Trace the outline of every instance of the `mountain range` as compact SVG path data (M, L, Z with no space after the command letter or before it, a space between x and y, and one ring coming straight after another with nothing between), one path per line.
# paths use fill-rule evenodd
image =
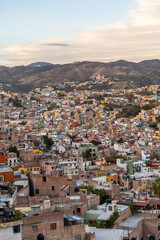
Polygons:
M101 62L90 62L86 61L82 62L77 62L66 64L54 64L43 62L32 63L27 66L20 66L10 67L0 66L0 82L4 90L19 92L27 92L37 87L42 87L46 85L51 85L64 84L67 82L71 82L79 86L81 82L83 86L79 89L97 89L101 89L102 84L97 81L93 84L92 80L96 78L97 75L104 75L107 80L103 84L103 89L123 87L127 88L131 88L145 86L155 84L160 84L160 60L155 59L153 60L148 60L142 61L138 63L121 60L114 62L105 63Z

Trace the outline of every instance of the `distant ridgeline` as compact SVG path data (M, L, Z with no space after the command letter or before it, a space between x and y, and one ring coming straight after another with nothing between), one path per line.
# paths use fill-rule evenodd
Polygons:
M84 90L97 90L117 88L133 88L152 85L160 84L160 60L150 60L144 61L137 63L120 60L121 61L107 63L95 62L78 62L60 65L61 64L54 64L46 62L40 62L32 63L27 66L22 66L10 67L0 66L0 87L8 91L23 92L27 92L34 89L38 87L43 87L48 84L53 86L58 89L62 89L66 91L71 91L75 89Z

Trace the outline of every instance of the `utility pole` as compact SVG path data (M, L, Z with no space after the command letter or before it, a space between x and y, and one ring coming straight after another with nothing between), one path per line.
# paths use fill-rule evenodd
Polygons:
M128 239L130 239L129 228L128 226Z

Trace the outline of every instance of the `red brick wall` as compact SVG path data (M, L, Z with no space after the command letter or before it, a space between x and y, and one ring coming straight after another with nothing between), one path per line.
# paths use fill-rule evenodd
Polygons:
M8 157L7 153L4 153L4 155L0 155L0 163L5 163L5 159L8 159ZM7 162L6 161L6 163L7 163Z
M44 234L45 240L57 239L60 240L71 240L76 239L76 235L80 235L82 240L85 240L86 235L85 232L85 225L83 224L68 226L64 226L63 218L63 214L61 213L53 213L51 214L38 216L28 217L23 218L22 235L22 239L25 240L37 240L37 235L40 233ZM34 233L33 226L36 226L36 230Z
M60 192L60 188L63 186L70 186L64 190L65 192L71 194L69 195L73 195L75 192L76 183L74 180L70 180L66 177L68 176L63 176L59 175L55 176L35 175L31 173L30 174L30 178L32 185L34 193L35 196L35 190L38 189L39 189L39 194L37 194L37 195L42 196L46 195L47 196L54 197L58 197ZM44 176L46 177L46 181L44 181ZM54 185L54 190L52 190L52 188Z
M0 176L4 176L4 182L6 182L14 180L14 175L13 171L9 171L11 172L4 172L0 173Z

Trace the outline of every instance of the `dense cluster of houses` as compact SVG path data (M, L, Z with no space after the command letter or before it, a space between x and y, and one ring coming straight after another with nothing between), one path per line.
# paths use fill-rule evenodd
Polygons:
M42 89L38 88L28 93L13 93L0 90L0 239L22 239L27 240L46 239L83 240L96 239L113 240L132 239L160 239L160 200L153 190L153 184L160 176L160 110L159 85L136 89L115 89L100 92L80 91L67 92L54 90L50 85ZM101 195L93 191L87 192L90 186L95 190L103 190L107 196L102 204ZM129 108L131 112L136 105L140 111L125 117L125 110ZM110 220L117 216L112 225Z

